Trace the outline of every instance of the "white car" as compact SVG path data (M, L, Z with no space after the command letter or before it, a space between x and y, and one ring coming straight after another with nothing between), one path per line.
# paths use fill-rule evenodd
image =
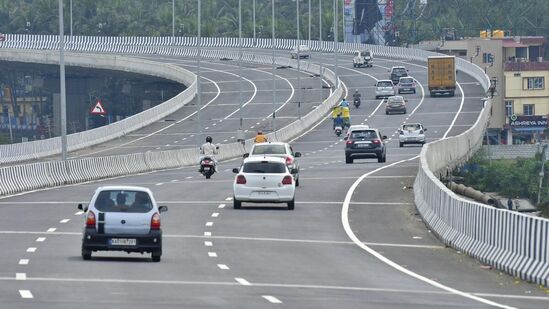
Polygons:
M234 168L232 172L237 173L234 181L233 188L233 203L234 209L241 209L242 202L263 203L287 203L288 210L293 210L295 206L295 181L283 158L264 156L266 157L251 157L244 159L243 163L240 168Z
M299 177L299 173L300 169L299 162L295 159L302 156L300 152L295 152L292 148L288 143L278 142L268 142L266 143L258 143L253 145L250 153L244 154L244 158L257 156L261 157L270 156L275 157L279 157L284 159L286 164L294 177L295 183L298 187L300 182Z
M128 186L104 186L96 190L88 206L78 204L78 209L86 211L86 219L82 242L82 258L89 261L94 251L119 251L145 253L151 253L153 263L160 261L162 253L162 231L160 227L161 220L160 213L167 211L167 206L158 206L151 191L147 188Z
M302 58L310 58L310 50L308 46L306 45L301 45L294 47L294 48L290 53L291 58L293 59L297 59L299 55L300 60Z
M369 129L369 125L351 125L348 129L344 138L345 140L348 139L349 135L350 135L351 131L361 129Z
M375 94L376 94L375 98L378 99L382 97L386 98L395 95L395 91L393 83L391 80L379 80L375 85Z
M403 147L406 144L419 144L423 145L426 141L425 136L425 132L427 129L423 127L421 123L408 123L402 125L399 131L399 147Z

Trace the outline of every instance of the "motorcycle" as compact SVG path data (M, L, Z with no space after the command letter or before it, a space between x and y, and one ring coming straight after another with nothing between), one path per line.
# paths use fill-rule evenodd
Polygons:
M353 103L356 108L360 108L359 107L361 103L360 99L358 98L354 98L354 99Z
M336 126L334 130L334 131L336 135L337 136L339 137L342 133L343 128L340 126Z
M205 179L210 179L213 174L215 173L216 169L216 164L212 157L208 157L210 156L206 156L201 159L200 164L200 168L199 172L207 178Z

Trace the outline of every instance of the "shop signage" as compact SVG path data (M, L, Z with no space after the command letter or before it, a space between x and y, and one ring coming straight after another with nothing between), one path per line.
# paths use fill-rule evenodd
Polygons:
M512 115L510 118L510 126L514 129L518 129L537 128L542 129L548 127L548 121L547 117L541 116L520 116Z

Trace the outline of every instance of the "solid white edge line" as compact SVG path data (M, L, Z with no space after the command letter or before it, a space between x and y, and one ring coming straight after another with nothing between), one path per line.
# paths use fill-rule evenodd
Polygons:
M442 284L418 274L399 265L371 248L360 240L354 233L351 228L349 220L349 207L353 193L361 182L368 176L388 167L412 160L415 160L418 156L409 159L401 160L376 169L363 175L357 179L349 189L346 195L342 206L341 215L342 224L347 235L356 245L387 265L407 275L448 292L485 304L500 308L513 309L515 308L513 307L497 303L474 295L470 293L464 292L458 290Z
M26 273L16 273L16 280L26 280Z
M227 265L223 264L217 264L218 268L222 270L228 270L230 269Z
M460 106L450 125L450 126L443 136L442 139L448 138L447 137L448 135L454 126L455 123L463 108L464 104L465 96L463 92L463 90L460 84L461 83L456 82L457 85L460 90L461 95L461 99Z
M21 298L28 299L32 299L33 297L32 293L28 290L19 290L19 291Z
M252 284L248 281L243 278L236 277L235 280L242 285L247 286L251 286Z
M271 303L276 304L280 304L283 302L281 301L275 297L270 295L262 295L262 297Z

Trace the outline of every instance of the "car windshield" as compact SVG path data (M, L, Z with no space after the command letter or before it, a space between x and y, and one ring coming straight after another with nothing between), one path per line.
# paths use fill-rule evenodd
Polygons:
M393 85L394 84L390 81L380 81L379 83L378 81L377 87L392 87Z
M400 82L403 83L412 83L413 81L413 79L411 78L404 78L400 79Z
M116 190L107 190L99 193L95 201L94 205L97 210L103 212L117 212L140 213L146 213L153 209L153 205L150 197L147 192L138 191Z
M268 145L256 145L252 151L252 155L275 154L286 154L286 150L284 145L272 145L266 144Z
M369 51L363 51L362 54L364 57L371 56Z
M350 138L353 139L370 139L377 138L376 132L371 130L355 130L357 131L352 131L351 134Z
M274 162L263 161L259 162L249 162L244 164L243 168L243 172L246 173L284 173L286 172L286 168L285 164L277 162Z
M413 131L420 130L420 125L418 124L405 124L407 125L403 125L403 130L408 131Z

